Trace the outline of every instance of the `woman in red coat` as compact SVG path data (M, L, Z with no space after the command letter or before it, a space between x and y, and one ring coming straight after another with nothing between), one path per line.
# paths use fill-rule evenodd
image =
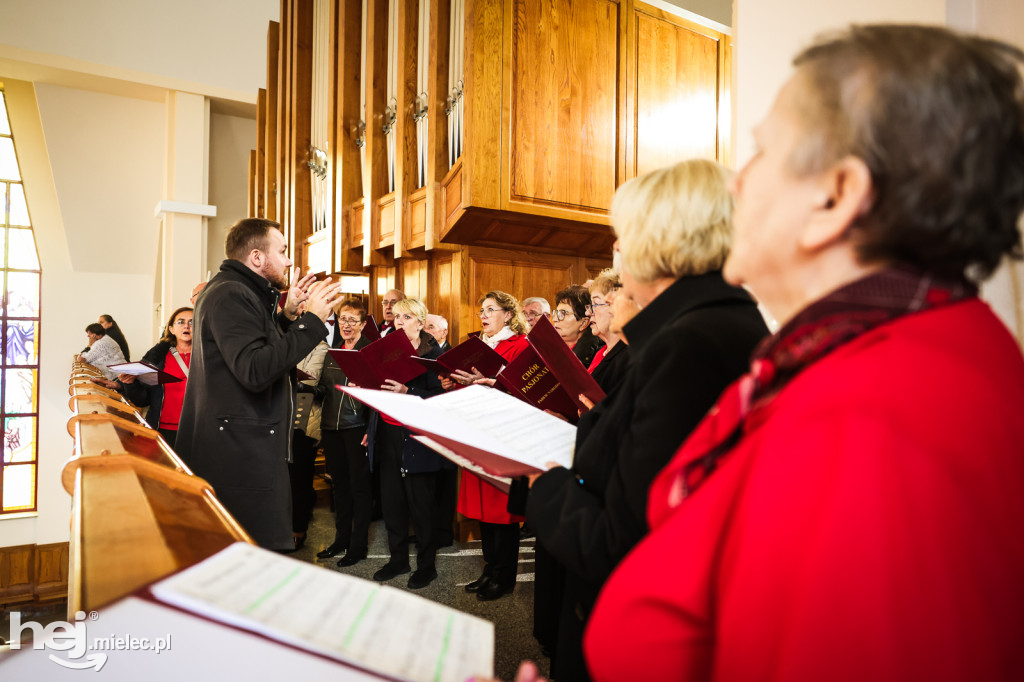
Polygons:
M755 352L752 371L730 388L649 489L648 534L615 570L597 601L584 642L588 667L595 680L1024 680L1024 359L1014 339L977 294L976 284L1021 247L1017 224L1024 206L1024 85L1018 69L1024 54L993 41L921 26L859 26L810 48L796 59L797 70L754 135L760 150L733 182L735 241L724 271L729 282L747 285L784 326Z
M484 601L496 599L514 589L518 564L519 540L519 526L524 517L508 514L508 494L463 469L459 493L458 511L465 516L479 521L485 567L480 577L466 586L466 591L476 593L479 600ZM479 313L482 329L480 338L508 361L514 359L528 344L526 337L529 328L516 298L502 291L490 291L483 297ZM487 381L482 375L457 372L453 377L460 383L466 384L475 381Z

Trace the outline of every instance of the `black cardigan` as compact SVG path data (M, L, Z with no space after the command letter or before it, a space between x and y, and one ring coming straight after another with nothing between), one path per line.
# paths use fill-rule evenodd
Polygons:
M647 487L718 398L722 390L746 371L753 348L769 332L753 301L744 290L726 284L718 272L677 280L627 324L624 331L630 342L631 365L621 385L592 410L580 417L573 469L555 468L542 475L531 488L527 502L527 522L555 559L596 592L622 558L646 534Z

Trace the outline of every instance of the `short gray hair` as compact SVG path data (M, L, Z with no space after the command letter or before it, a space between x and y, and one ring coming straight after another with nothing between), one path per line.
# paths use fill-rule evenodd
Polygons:
M551 311L551 307L548 301L542 297L529 297L522 302L522 306L524 309L529 305L533 303L540 303L543 314L550 314Z

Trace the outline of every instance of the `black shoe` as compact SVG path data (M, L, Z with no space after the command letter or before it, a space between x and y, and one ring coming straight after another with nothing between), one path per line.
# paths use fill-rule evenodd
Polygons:
M434 567L428 568L418 568L410 577L407 583L408 589L420 589L429 585L433 580L437 578L437 573Z
M348 543L342 543L336 540L327 548L317 553L317 558L323 559L332 558L346 551L347 549Z
M366 553L356 553L348 552L347 554L337 561L337 566L344 567L352 566L367 558Z
M376 581L381 582L389 580L401 574L409 573L412 569L408 563L402 565L389 562L380 569L374 573L373 578Z
M490 574L485 570L478 579L465 585L465 591L471 593L478 592L484 585L490 581Z
M477 590L477 599L481 601L488 601L495 600L508 593L510 593L514 590L515 584L503 585L492 579L488 579L488 581Z

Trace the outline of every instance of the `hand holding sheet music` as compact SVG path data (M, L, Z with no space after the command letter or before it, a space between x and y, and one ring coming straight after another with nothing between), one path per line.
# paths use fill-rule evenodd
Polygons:
M139 361L117 364L107 366L107 369L112 371L116 374L124 374L137 377L139 381L151 386L161 384L179 382L183 380L159 369L148 363Z
M416 396L391 394L379 391L338 386L343 391L401 423L412 431L424 435L476 463L492 476L507 477L547 470L551 461L570 468L572 462L576 431L575 427L518 399L491 388L475 385L462 390L443 394L425 400Z

